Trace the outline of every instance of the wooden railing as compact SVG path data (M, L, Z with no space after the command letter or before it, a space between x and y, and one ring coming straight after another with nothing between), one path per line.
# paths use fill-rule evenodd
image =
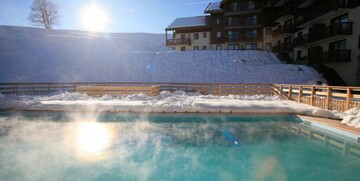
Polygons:
M141 93L149 95L155 96L159 94L161 89L160 86L76 86L76 92L80 93L84 93L93 96L115 95L120 95L137 94Z
M360 87L351 87L329 86L324 86L302 85L275 84L273 84L274 94L284 97L288 99L296 101L300 103L303 103L324 109L341 111L345 111L356 107L360 107Z
M45 95L60 91L72 92L76 92L76 87L83 86L105 86L142 87L147 87L158 86L150 92L145 91L152 95L156 95L162 91L168 91L172 92L177 91L194 92L198 92L205 95L209 94L216 95L277 95L292 100L321 108L330 110L345 111L355 107L360 107L360 87L321 86L305 85L273 84L216 84L194 83L168 83L160 82L156 83L142 82L98 82L76 83L71 83L0 83L0 90L1 94L28 95ZM138 89L134 92L126 92L130 94L142 92Z
M203 94L224 95L228 95L232 94L237 95L252 95L259 94L272 95L272 84L215 84L193 83L167 83L161 82L157 83L141 82L136 83L132 82L105 82L71 83L66 83L0 83L0 92L3 94L28 95L44 95L60 91L72 92L76 92L76 87L83 86L156 86L156 85L160 86L159 91L168 91L172 92L176 91L195 92L199 92Z

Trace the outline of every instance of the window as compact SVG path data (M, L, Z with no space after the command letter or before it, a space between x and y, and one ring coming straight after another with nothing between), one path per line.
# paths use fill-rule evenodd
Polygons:
M220 45L216 45L216 50L222 50L222 46Z
M272 28L266 28L266 35L272 35Z
M351 31L350 28L350 24L348 22L348 14L344 14L342 15L337 17L331 20L331 33L334 34L338 34L347 33Z
M198 51L199 50L199 46L194 46L194 51Z
M232 17L228 17L228 26L232 26Z
M301 60L302 58L302 51L297 51L297 60Z
M221 32L217 32L216 35L217 38L221 38Z
M198 33L194 33L194 40L198 40L199 38L199 34Z
M231 5L231 10L233 11L237 11L238 9L238 3L236 2L232 4Z
M246 38L249 39L256 39L257 37L257 30L255 29L251 30L247 30L245 33Z
M245 45L245 49L248 50L256 50L257 48L257 44L255 43L246 43Z
M219 26L220 22L220 18L217 18L216 20L216 24L218 24Z
M267 50L271 50L271 45L273 44L269 43L266 43L265 46L266 51Z
M229 44L228 46L228 50L239 50L239 44Z
M186 47L181 47L181 51L186 51Z
M252 1L248 1L247 5L249 6L247 6L248 10L254 10L255 8L255 3Z
M181 34L181 39L185 39L186 38L186 34Z
M207 33L203 33L203 38L207 38Z
M257 16L255 15L253 16L247 16L246 19L246 24L249 25L256 25L257 23Z
M341 41L334 42L329 44L329 50L342 50L346 49L346 40L339 40Z
M235 31L228 31L228 40L236 40L234 41L239 40L239 32Z
M203 46L203 48L201 49L206 50L207 48L207 46Z

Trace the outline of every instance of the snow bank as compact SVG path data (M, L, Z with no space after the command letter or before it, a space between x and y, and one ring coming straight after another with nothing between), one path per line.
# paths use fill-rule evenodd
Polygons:
M29 110L78 111L96 110L99 111L147 112L190 112L237 113L274 113L297 114L331 118L338 118L331 112L303 104L299 104L293 101L286 100L276 96L266 96L262 95L246 96L233 95L225 96L203 95L196 93L186 93L182 91L177 91L173 93L164 91L157 96L150 96L143 94L130 95L115 97L107 96L96 98L77 93L60 93L49 96L4 96L4 100L0 105L0 109L25 110Z
M340 115L342 118L343 119L341 123L344 124L358 128L360 128L360 108L354 108L352 109L351 109L347 111Z
M213 83L293 83L304 84L317 82L319 80L326 82L315 70L307 66L282 64L273 53L258 51L210 51L188 52L174 52L165 47L165 35L161 34L127 33L108 34L92 33L77 31L53 30L52 31L41 29L0 26L0 76L0 82L43 82L104 81L109 82L113 81L124 82L190 82Z

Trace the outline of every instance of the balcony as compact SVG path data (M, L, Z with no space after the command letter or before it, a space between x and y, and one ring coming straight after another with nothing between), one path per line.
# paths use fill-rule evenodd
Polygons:
M243 36L233 37L225 37L225 41L228 42L253 42L262 41L261 38L260 38L256 36L251 36L241 35Z
M335 11L340 8L350 8L352 4L353 0L337 0L327 1L327 0L319 3L315 3L310 6L310 5L305 8L299 8L300 14L296 17L299 17L295 20L295 24L298 26L302 25L308 22L318 18L332 11ZM314 3L311 1L305 1L307 2Z
M241 5L239 4L236 6L226 6L224 10L225 10L225 13L236 14L244 14L257 12L262 10L262 6L261 3L246 3Z
M331 37L341 35L352 35L353 23L354 22L342 22L340 23L336 23L326 27L325 29L321 29L315 28L312 33L310 33L294 39L294 43L295 47L301 46L315 42L321 40Z
M323 52L322 58L322 63L339 62L351 62L351 50L331 50L333 51Z
M170 39L166 40L166 46L177 45L191 45L191 40L188 38L181 38L177 39Z
M292 51L293 49L293 43L282 43L278 45L277 45L273 47L272 46L272 51L275 52L285 52Z
M227 26L225 27L248 27L261 26L261 22L258 21L258 19L249 19L243 18L245 19L235 18L237 19L227 20L225 25Z
M293 33L294 31L294 29L292 25L287 25L283 26L280 26L276 29L273 31L272 36L274 38L279 36L283 34Z
M308 57L308 64L312 65L315 64L320 64L338 62L351 62L351 50L347 49L341 50L331 50L326 52L322 52L321 49L317 49L320 51L313 51Z

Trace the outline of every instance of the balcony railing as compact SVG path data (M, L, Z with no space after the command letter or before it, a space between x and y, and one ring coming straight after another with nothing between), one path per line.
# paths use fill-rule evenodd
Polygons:
M279 36L283 34L289 33L293 33L294 31L294 29L292 25L286 25L284 26L280 26L276 29L273 31L272 36L273 38Z
M252 26L261 25L261 21L260 23L259 19L234 19L230 20L227 20L225 25L229 27L244 26Z
M339 62L351 62L351 50L330 50L332 51L324 52L323 53L322 58L322 63Z
M172 45L191 45L191 40L188 38L180 38L178 39L170 39L166 40L166 44L167 46Z
M300 46L304 45L320 40L330 37L340 35L352 35L353 23L354 22L339 22L341 23L336 23L326 27L326 29L321 31L317 31L313 33L310 33L294 39L294 45L296 46Z
M248 12L257 11L261 10L261 3L249 3L241 4L239 3L236 7L234 6L229 6L225 7L225 11L228 12Z
M225 41L230 42L238 42L243 41L252 42L261 41L261 38L256 36L251 36L241 35L243 36L231 37L225 37Z
M289 43L291 42L287 43L282 43L277 45L273 47L272 46L272 51L275 52L283 52L292 51L293 49L293 43Z
M298 18L295 20L295 24L298 26L317 18L327 13L338 9L339 8L350 8L352 4L353 0L334 0L330 1L326 0L318 4L316 3L311 6L310 7L310 8L303 9L299 9L300 11ZM359 0L354 0L357 1Z

